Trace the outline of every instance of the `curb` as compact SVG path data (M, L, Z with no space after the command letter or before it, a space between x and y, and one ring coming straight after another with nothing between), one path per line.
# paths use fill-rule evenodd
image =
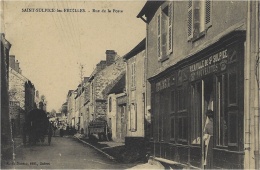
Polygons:
M100 149L90 144L85 141L84 141L77 137L73 136L76 140L77 139L83 143L97 150L107 156L109 159L114 160L115 160L115 158L106 153Z

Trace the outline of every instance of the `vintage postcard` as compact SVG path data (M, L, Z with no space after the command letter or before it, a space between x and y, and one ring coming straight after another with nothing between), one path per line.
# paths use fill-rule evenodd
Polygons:
M172 0L31 0L15 1L11 0L1 0L1 168L6 169L194 169L259 169L259 5L259 1Z

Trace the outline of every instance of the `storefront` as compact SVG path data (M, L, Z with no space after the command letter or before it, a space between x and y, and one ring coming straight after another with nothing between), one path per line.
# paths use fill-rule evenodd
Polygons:
M161 158L200 168L204 167L205 152L203 138L202 140L205 124L209 121L205 114L208 110L212 110L214 114L213 119L213 138L212 136L213 146L212 151L214 161L211 168L235 168L239 169L243 168L244 147L243 142L243 138L244 132L243 128L244 118L244 51L245 33L242 31L235 31L199 52L190 56L164 71L149 79L152 86L152 129L151 150L154 157Z

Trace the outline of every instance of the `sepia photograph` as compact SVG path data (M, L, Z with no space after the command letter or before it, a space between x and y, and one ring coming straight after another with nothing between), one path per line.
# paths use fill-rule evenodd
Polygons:
M1 169L212 169L260 169L259 154L260 118L259 55L260 57L259 33L260 1L253 0L114 0L0 0L1 20L1 110Z

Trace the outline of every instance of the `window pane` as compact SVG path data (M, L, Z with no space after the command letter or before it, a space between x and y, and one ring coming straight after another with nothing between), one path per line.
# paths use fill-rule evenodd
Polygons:
M182 120L182 118L178 118L178 129L179 133L178 131L178 137L179 139L183 139L182 130L183 125Z
M237 114L235 113L230 113L229 116L229 143L237 143Z
M187 140L188 136L188 121L187 117L183 117L183 139Z
M175 124L175 119L173 118L171 118L171 138L174 138Z
M236 100L237 96L236 93L237 95L237 85L236 81L237 83L237 78L235 73L233 73L229 75L229 104L236 104Z
M171 111L174 112L175 110L175 99L174 101L175 97L175 91L171 91Z

